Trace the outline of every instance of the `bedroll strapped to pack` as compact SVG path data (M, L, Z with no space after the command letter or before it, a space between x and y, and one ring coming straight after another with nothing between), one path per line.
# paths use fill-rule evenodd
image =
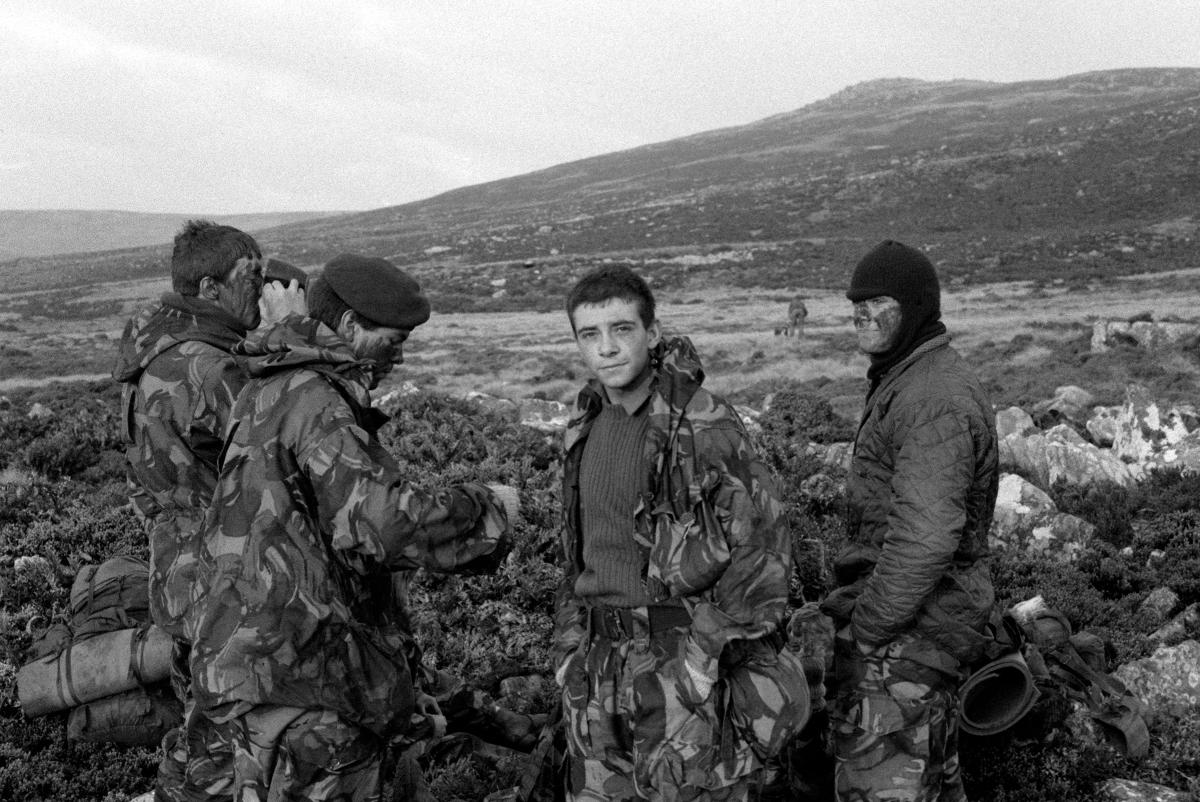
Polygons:
M1062 613L1046 605L1039 595L1004 612L999 626L993 626L995 658L970 675L960 691L960 719L963 732L974 735L993 735L1015 726L1042 702L1058 696L1082 704L1103 735L1128 758L1144 758L1149 748L1149 707L1105 671L1107 659L1104 641L1090 632L1073 633L1070 623ZM1063 709L1062 718L1068 712L1069 704Z
M182 710L165 685L170 673L173 639L149 622L148 586L149 568L145 560L119 555L99 565L84 566L77 574L70 593L70 620L50 627L29 649L31 660L18 670L17 694L24 714L30 718L73 708L68 725L68 738L125 743L157 743L163 733L179 722Z

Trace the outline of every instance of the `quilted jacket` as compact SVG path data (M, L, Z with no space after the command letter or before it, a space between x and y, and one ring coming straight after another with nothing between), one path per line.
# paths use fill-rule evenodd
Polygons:
M839 586L822 605L841 625L850 624L855 641L869 647L882 646L912 631L964 664L980 658L986 640L981 633L993 604L993 589L987 563L989 530L998 489L998 448L992 407L980 383L950 343L946 334L924 343L887 373L868 399L858 431L847 486L849 543L838 556L835 565Z

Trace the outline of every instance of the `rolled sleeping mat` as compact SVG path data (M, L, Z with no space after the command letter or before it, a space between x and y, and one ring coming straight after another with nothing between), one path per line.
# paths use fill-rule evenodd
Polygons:
M23 666L17 673L18 697L24 714L30 717L44 715L162 680L169 676L172 662L173 638L157 626L108 632L76 642L56 655L48 655Z
M972 674L960 689L959 709L961 730L976 737L995 735L1013 726L1030 711L1040 695L1024 657L1017 651L991 661Z

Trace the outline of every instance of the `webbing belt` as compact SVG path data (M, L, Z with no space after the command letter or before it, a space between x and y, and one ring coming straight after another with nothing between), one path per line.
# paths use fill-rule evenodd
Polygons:
M652 605L642 608L621 608L602 606L591 607L589 613L590 629L593 635L612 640L628 640L641 633L652 635L673 629L690 625L691 617L687 610L679 605Z

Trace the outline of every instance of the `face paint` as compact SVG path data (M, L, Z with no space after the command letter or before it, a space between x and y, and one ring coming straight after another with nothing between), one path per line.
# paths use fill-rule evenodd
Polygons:
M868 354L882 354L889 350L895 343L901 327L902 313L900 302L889 296L878 296L853 304L853 320L860 350Z

